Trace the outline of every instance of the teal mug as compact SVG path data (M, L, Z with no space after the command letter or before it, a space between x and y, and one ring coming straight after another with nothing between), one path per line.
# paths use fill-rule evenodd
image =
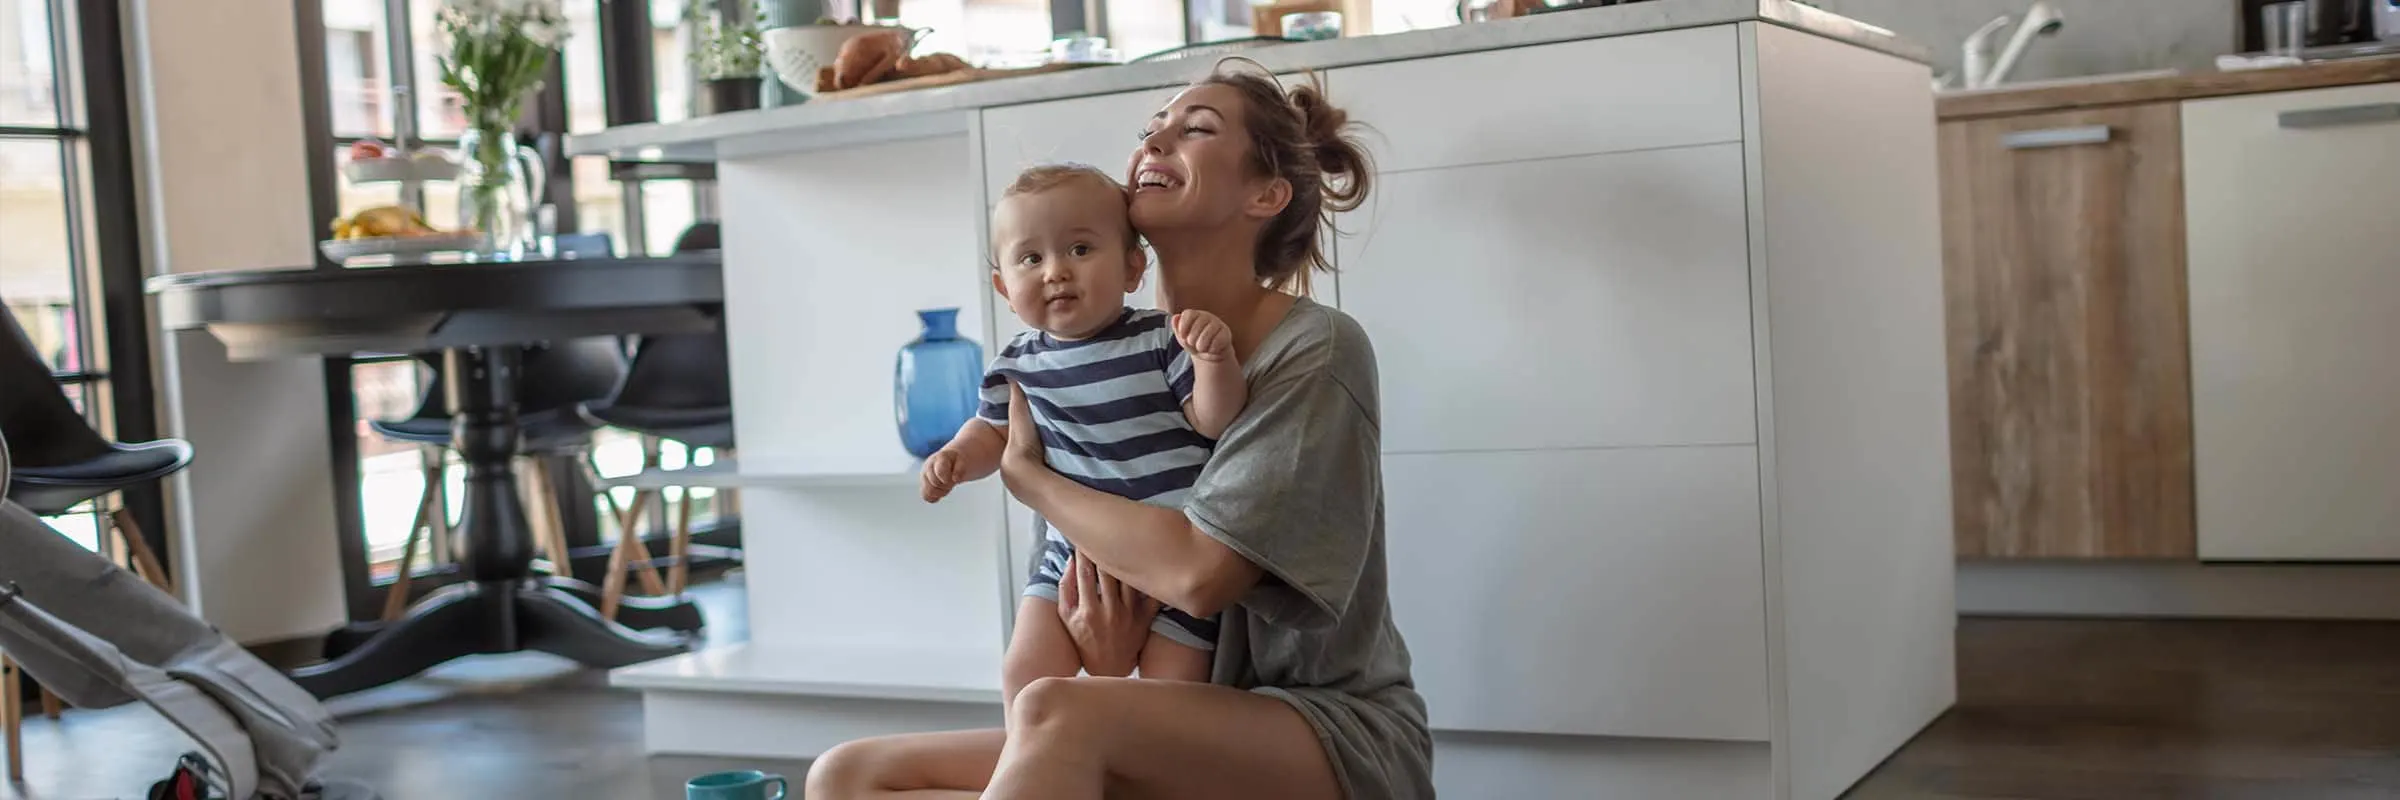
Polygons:
M782 800L787 796L788 784L783 776L751 770L712 773L694 778L686 783L687 800Z

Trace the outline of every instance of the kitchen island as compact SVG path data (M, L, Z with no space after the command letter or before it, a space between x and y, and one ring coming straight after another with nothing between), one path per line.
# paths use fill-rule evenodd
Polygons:
M1366 206L1344 217L1318 297L1358 318L1379 350L1392 601L1436 729L1436 780L1444 794L1460 797L1833 798L1952 703L1953 568L1932 84L1918 51L1879 30L1785 0L1660 0L1431 31L1256 49L1245 54L1281 73L1315 71L1354 118L1368 124L1379 181ZM1031 518L990 480L925 505L892 426L892 361L923 308L960 307L959 327L989 348L1023 329L988 289L985 224L999 190L1022 166L1051 160L1123 165L1146 118L1207 61L1109 67L625 128L569 139L574 154L716 161L743 501L751 641L617 671L614 682L643 690L651 751L805 758L856 735L999 724L999 660L1032 542Z

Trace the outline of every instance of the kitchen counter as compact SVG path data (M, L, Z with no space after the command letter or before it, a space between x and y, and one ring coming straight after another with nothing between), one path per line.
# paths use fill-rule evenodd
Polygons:
M2146 72L2119 76L2100 76L1946 93L1938 97L1936 106L1939 119L1949 121L2042 112L2400 81L2400 55L2323 62L2284 67L2232 70Z
M569 155L604 155L628 161L707 161L911 135L936 135L961 132L965 121L953 112L1180 85L1214 59L1166 60L932 88L867 97L706 116L685 121L624 126L567 138ZM1753 21L1785 27L1918 62L1927 61L1923 49L1885 30L1788 0L1653 0L1646 2L1569 11L1421 31L1259 47L1239 53L1279 72L1314 70Z

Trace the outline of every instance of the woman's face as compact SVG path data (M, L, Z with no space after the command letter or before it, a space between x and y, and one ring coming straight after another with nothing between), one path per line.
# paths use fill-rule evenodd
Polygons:
M1168 229L1219 226L1249 212L1263 179L1250 169L1249 136L1245 124L1246 103L1236 89L1220 85L1201 85L1184 90L1148 121L1142 132L1141 143L1131 158L1126 183L1133 190L1130 212L1134 226L1146 233Z

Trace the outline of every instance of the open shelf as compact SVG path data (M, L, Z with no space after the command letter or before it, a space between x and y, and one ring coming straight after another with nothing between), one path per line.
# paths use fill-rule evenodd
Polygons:
M958 703L1000 703L998 653L924 648L843 648L775 649L742 642L612 670L611 685L646 691L852 698Z
M709 465L670 470L654 469L619 478L604 479L603 488L621 486L642 489L680 488L740 488L839 489L914 488L920 484L917 471L842 473L818 472L814 473L744 470L733 460L723 460Z

